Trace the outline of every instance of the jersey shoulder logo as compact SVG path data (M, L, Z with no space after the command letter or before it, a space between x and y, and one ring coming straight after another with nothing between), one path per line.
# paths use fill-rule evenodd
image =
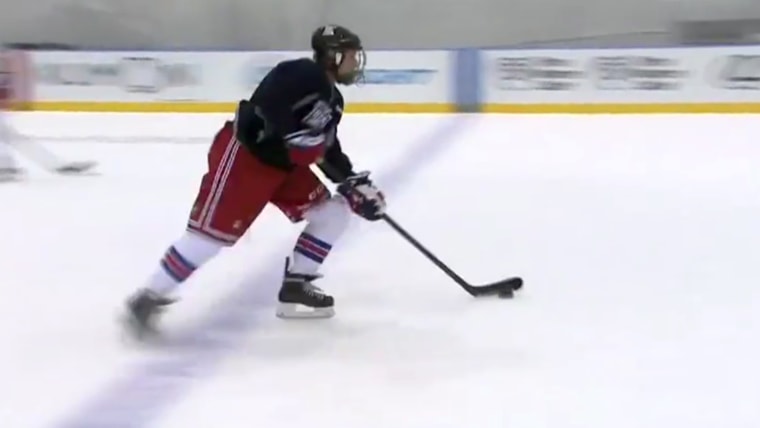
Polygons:
M314 105L311 111L304 117L303 122L312 129L324 129L329 124L333 117L331 106L323 100L319 100Z

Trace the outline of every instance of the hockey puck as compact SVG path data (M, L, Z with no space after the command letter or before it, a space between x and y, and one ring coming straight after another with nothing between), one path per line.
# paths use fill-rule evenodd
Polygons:
M513 289L511 288L506 288L508 289L503 289L498 292L497 296L501 299L509 299L514 297Z

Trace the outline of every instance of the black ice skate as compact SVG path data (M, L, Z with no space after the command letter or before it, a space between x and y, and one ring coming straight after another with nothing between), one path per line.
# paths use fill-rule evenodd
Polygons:
M307 275L291 273L286 271L282 286L278 296L279 303L276 314L279 318L329 318L334 316L334 300L332 296L326 294L319 288L310 283L319 278L319 275Z
M141 339L147 336L153 336L157 334L156 319L164 309L164 307L176 301L162 296L161 296L150 290L142 290L127 301L127 312L125 322L126 325L134 337Z

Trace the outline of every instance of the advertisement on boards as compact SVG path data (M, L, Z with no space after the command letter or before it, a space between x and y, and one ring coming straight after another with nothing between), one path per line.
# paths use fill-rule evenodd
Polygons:
M482 88L485 103L511 103L515 104L568 103L648 101L676 101L686 86L690 74L689 67L682 56L669 52L643 52L619 50L556 50L482 51L481 66L483 71Z
M492 64L493 72L493 82L496 88L502 91L566 91L575 89L581 84L584 74L580 64L575 59L561 56L537 55L529 56L505 55L495 57Z
M190 54L173 54L142 52L41 52L33 53L33 64L38 98L49 101L87 100L98 101L189 101L203 99L201 88L204 82L204 70L202 57Z
M684 85L689 72L683 68L682 59L677 56L649 54L645 55L637 55L631 54L627 55L623 53L616 55L593 55L588 60L588 77L593 85L593 88L604 91L610 90L627 91L673 91L680 90Z
M481 51L482 84L481 89L483 104L499 106L536 106L538 111L545 105L549 111L563 105L587 106L587 110L593 110L598 106L609 105L611 110L624 111L627 104L641 106L643 110L664 111L671 105L673 111L755 111L760 109L760 46L734 46L730 47L716 47L627 49L503 50Z
M99 103L123 104L128 103L195 103L199 112L203 110L202 104L226 104L212 108L234 111L234 104L241 99L248 98L267 73L281 61L311 56L309 51L228 52L97 52L61 51L57 52L34 52L32 56L38 104ZM355 108L367 111L451 110L453 84L451 54L445 51L370 51L363 79L359 85L339 86L346 100L348 110Z
M708 84L717 89L722 89L736 91L756 91L760 90L760 52L753 53L747 52L742 53L737 53L721 55L717 56L708 63L706 76Z
M422 108L430 108L435 109L434 104L452 104L452 53L445 51L367 51L364 78L355 86L337 86L344 95L348 110L357 107L371 109L381 104L392 104L401 109L414 108L411 104L417 104ZM309 51L273 51L244 53L247 57L236 80L241 83L242 88L252 91L270 70L282 61L295 58L312 57Z
M358 85L348 86L338 86L346 99L347 107L352 108L351 104L380 104L384 103L413 104L450 103L452 82L451 77L451 53L444 51L367 51L366 56L367 60L362 81ZM270 70L281 61L312 56L309 51L274 51L272 52L260 52L242 53L247 57L235 80L241 83L241 89L252 91Z
M450 108L453 102L453 53L448 51L422 51L368 51L364 73L364 79L357 85L340 88L348 104L368 104L379 103L392 105L394 104L417 105L422 109L438 110Z

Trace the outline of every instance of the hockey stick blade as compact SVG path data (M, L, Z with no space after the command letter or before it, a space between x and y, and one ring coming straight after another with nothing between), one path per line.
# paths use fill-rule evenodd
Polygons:
M489 284L480 286L475 286L467 284L462 284L463 288L473 296L476 297L488 297L496 295L500 298L511 298L514 296L514 292L522 288L523 282L522 278L518 277L512 277L504 280Z
M64 175L84 174L88 172L97 165L94 161L68 161L58 156L48 149L41 143L25 134L20 133L6 125L0 123L0 140L4 140L17 150L25 155L31 160L41 166L48 171Z
M64 164L55 168L55 172L64 175L78 175L90 173L93 168L97 165L95 161L72 161Z

